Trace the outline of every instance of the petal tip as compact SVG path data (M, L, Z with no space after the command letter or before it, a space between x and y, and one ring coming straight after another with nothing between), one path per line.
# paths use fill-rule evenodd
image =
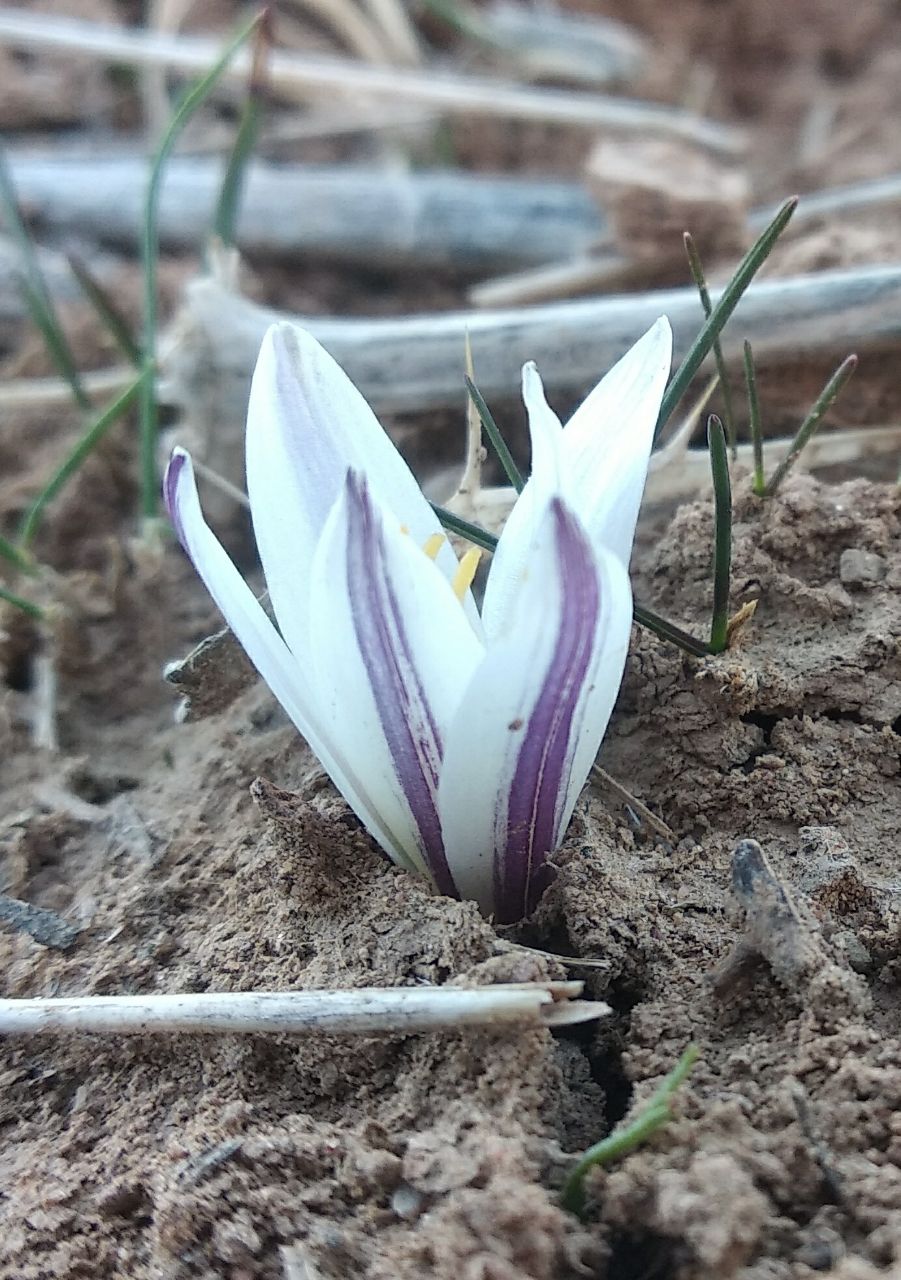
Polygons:
M184 449L177 447L173 451L166 469L163 484L163 492L164 500L169 517L181 542L184 543L182 523L179 508L179 488L186 466L190 474L192 469L190 456Z

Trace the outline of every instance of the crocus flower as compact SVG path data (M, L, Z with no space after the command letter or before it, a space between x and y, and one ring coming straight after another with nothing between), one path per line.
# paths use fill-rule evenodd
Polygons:
M522 370L532 443L532 473L503 530L488 575L481 614L469 590L479 552L468 552L459 563L419 485L358 390L311 335L286 323L271 328L263 343L251 388L246 437L247 484L256 540L278 627L274 626L204 520L188 454L176 449L164 480L167 504L180 541L248 656L368 831L397 864L428 876L440 892L473 900L500 922L515 922L533 909L550 877L549 857L560 843L606 728L622 678L633 612L627 568L656 422L671 360L671 331L662 318L597 385L564 428L548 406L534 364Z

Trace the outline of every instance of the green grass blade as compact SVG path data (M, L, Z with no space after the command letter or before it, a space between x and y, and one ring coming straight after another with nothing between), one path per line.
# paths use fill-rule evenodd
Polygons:
M695 657L705 657L711 651L706 643L699 640L646 607L633 602L633 616L636 623L657 635L662 639L674 644Z
M44 613L40 606L0 586L0 599L19 609L27 615L37 620L43 619Z
M699 1056L697 1046L690 1045L647 1105L631 1124L589 1148L579 1159L566 1180L562 1194L563 1207L581 1217L585 1209L584 1178L591 1167L608 1163L629 1153L672 1119L672 1098L687 1077Z
M771 497L775 494L840 393L853 374L858 365L858 357L853 353L846 358L830 378L796 433L786 456L777 468L766 487L766 496Z
M636 602L633 606L633 615L636 623L652 631L663 639L676 645L695 657L707 656L710 651L708 645ZM432 508L444 527L491 553L496 549L498 538L488 531L461 518L439 505L432 503Z
M121 352L130 363L139 368L142 360L140 349L132 334L130 326L107 291L97 280L83 259L72 252L66 255L70 267L80 286Z
M714 306L710 315L699 332L664 394L657 426L658 433L670 418L686 390L750 284L790 220L799 200L796 196L783 203L772 221L746 255Z
M763 497L766 489L763 449L762 428L756 374L751 345L746 339L744 345L744 366L749 415L749 425L753 451L754 467L752 490L756 496Z
M712 347L723 403L723 420L732 457L736 457L737 439L732 401L731 386L723 355L721 344L718 337L713 341ZM693 238L687 231L684 235L684 242L690 270L700 298L706 319L710 318L713 308L702 264Z
M40 331L52 360L59 372L71 389L76 402L82 410L90 411L90 401L82 385L74 358L57 315L39 263L31 237L20 210L14 185L4 152L0 148L0 209L3 220L17 245L23 264L23 293L33 319Z
M731 570L732 536L732 503L726 435L723 424L717 416L711 415L708 421L708 442L713 480L714 500L714 581L713 604L709 649L713 654L720 653L726 648L728 633L728 610Z
M431 503L432 508L444 528L457 535L490 552L496 549L498 539L488 531L461 518L437 504Z
M151 373L145 369L130 385L85 431L53 475L31 504L23 519L18 536L21 547L28 547L37 531L45 508L60 491L94 449L110 427L131 407Z
M271 21L266 10L259 20L246 96L235 140L226 168L213 221L213 233L225 245L233 245L247 166L257 143L263 112L263 103L267 73L267 60L272 41Z
M159 249L158 215L162 178L165 166L181 131L216 86L226 66L237 51L251 36L261 20L259 13L240 30L211 69L187 91L174 113L153 161L145 202L141 241L141 255L143 278L143 319L142 352L143 368L149 375L141 384L139 399L141 496L141 512L150 521L157 515L160 499L156 457L158 426L158 413L156 397L155 358L158 319L157 276Z
M0 556L10 562L18 572L30 575L36 573L36 567L29 556L19 547L0 535Z
M467 375L465 379L467 390L481 420L483 428L504 470L509 482L518 494L522 491L525 481L515 462L486 402L471 377Z

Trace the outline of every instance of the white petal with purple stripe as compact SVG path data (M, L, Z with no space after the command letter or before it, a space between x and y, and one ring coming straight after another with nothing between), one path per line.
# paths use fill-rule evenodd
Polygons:
M547 856L558 844L604 732L621 677L631 620L631 596L626 572L616 557L593 551L578 520L560 498L549 501L540 520L502 633L494 638L487 655L467 689L447 741L439 798L446 850L459 891L505 922L519 919L533 908L547 880Z
M341 739L353 765L372 793L378 795L393 829L403 832L403 844L444 893L455 893L454 880L447 863L437 808L437 795L446 734L468 683L484 652L446 578L387 510L380 508L363 477L349 471L340 499L328 521L313 563L310 620L313 669L330 732Z

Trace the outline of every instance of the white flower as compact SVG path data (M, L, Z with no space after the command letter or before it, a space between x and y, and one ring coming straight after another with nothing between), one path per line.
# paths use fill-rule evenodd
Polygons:
M594 389L564 429L549 408L533 364L522 371L533 446L532 473L507 522L491 564L481 617L469 590L477 555L457 559L413 476L359 392L311 335L287 324L272 327L264 341L253 379L247 425L247 481L256 540L279 629L271 622L202 517L189 455L177 449L167 472L164 492L178 536L224 616L258 670L362 822L394 862L425 874L445 893L473 899L501 921L515 921L533 909L549 877L548 856L561 841L607 725L621 681L631 626L631 596L627 568L659 408L671 360L671 331L661 318Z

